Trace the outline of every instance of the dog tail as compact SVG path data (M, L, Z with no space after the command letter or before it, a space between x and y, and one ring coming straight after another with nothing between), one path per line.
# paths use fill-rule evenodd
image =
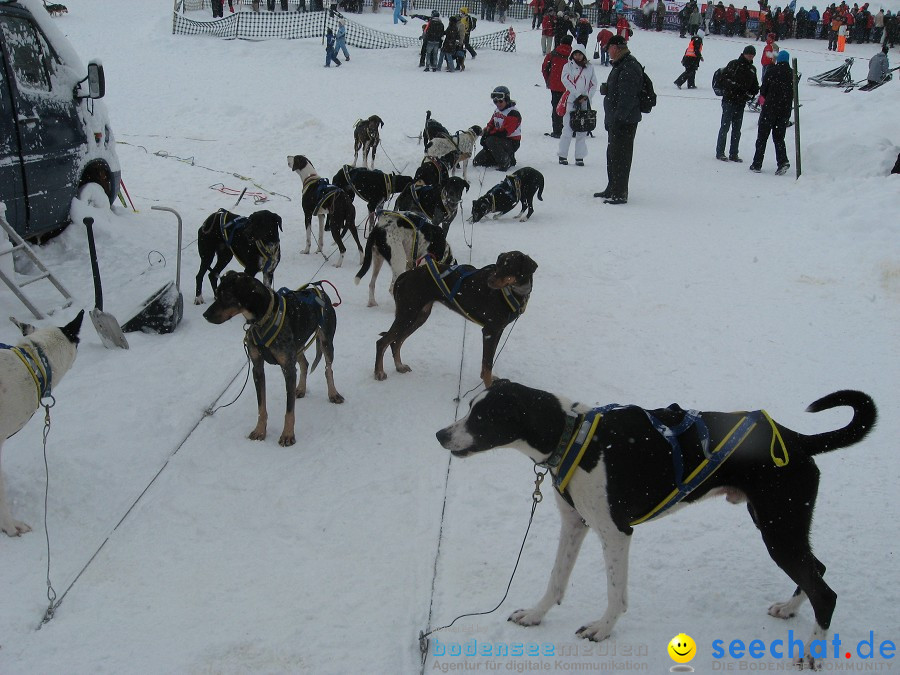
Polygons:
M544 178L542 174L539 174L539 187L537 195L538 200L543 201L542 199L542 195L544 186Z
M375 234L374 227L373 230L366 241L364 252L364 256L362 265L360 269L357 273L354 279L354 284L358 285L363 277L366 275L371 265Z
M807 408L807 412L819 412L838 407L847 406L853 408L854 414L849 424L842 428L824 433L809 435L798 434L801 443L810 456L853 445L863 440L874 428L877 418L877 409L873 399L864 393L852 390L841 390L828 395L814 402Z

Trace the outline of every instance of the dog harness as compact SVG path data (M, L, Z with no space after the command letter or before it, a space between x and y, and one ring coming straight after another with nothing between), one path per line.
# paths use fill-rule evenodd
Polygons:
M507 176L503 181L491 189L486 195L491 200L491 212L497 212L496 199L498 193L503 193L509 196L512 201L512 205L509 210L511 210L517 203L521 201L521 180L514 176Z
M472 322L483 327L483 323L474 318L465 311L456 299L458 293L464 280L479 270L471 266L455 265L449 265L442 273L433 258L430 254L423 257L423 262L429 271L432 278L447 302L452 303L459 313ZM513 315L517 317L525 312L529 295L526 295L520 300L508 286L501 289L502 295ZM459 271L459 275L452 289L447 284L446 277Z
M630 522L633 526L658 517L680 502L709 478L738 448L763 419L772 427L770 454L776 466L781 467L788 465L789 457L785 443L773 420L765 410L746 412L713 449L709 450L709 431L699 412L695 410L686 410L681 422L671 427L666 425L649 411L639 408L645 414L651 424L671 446L675 488L658 504L645 515ZM638 407L609 404L581 414L568 411L565 426L557 447L544 464L553 470L554 486L564 498L567 487L595 434L603 415L612 410ZM705 458L685 479L685 470L681 446L677 438L694 426ZM776 441L781 454L776 454Z
M259 321L250 325L245 336L245 341L253 344L259 348L269 348L278 336L284 325L287 313L287 302L292 300L302 304L316 305L319 312L319 326L324 324L324 314L323 310L327 303L329 296L320 288L320 282L314 282L294 290L284 287L275 292L270 292L270 301L266 312ZM308 343L303 348L304 352L316 338L314 333Z
M34 343L18 346L14 346L0 343L0 349L10 350L20 359L33 379L36 389L38 401L51 395L52 369L45 353Z
M250 218L242 216L236 216L223 209L219 209L217 213L219 214L218 223L222 238L240 264L246 268L245 261L241 260L232 246L233 240L237 233L247 227ZM280 245L276 242L270 248L262 242L251 237L260 255L262 264L260 269L264 273L269 273L273 271L280 261Z
M438 176L437 184L441 184L444 182L443 177L449 177L450 173L450 166L439 158L428 156L426 156L422 163L424 165L426 161L432 164L437 172Z
M301 194L301 197L305 196L308 189L315 186L315 191L314 195L316 204L311 213L315 213L325 207L327 202L333 198L342 189L330 183L327 179L314 174L308 178L304 182Z
M369 201L366 197L362 195L356 187L351 174L359 169L345 165L342 168L342 172L346 181L355 194L365 201ZM384 179L386 196L393 194L393 180L394 174L377 171L377 173L381 173ZM376 172L376 170L371 171Z

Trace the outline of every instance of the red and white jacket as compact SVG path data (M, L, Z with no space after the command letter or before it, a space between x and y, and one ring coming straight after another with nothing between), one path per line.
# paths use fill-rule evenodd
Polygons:
M492 135L502 131L506 132L505 136L510 139L515 140L521 140L521 115L513 102L503 110L496 108L484 131L485 135Z

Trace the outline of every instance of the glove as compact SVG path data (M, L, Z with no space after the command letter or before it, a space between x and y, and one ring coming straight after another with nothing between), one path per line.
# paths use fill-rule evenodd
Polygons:
M606 82L600 84L599 91L600 95L606 96L608 92L608 87Z
M760 106L764 105L765 101L765 100L764 96L760 95L757 100L757 101Z

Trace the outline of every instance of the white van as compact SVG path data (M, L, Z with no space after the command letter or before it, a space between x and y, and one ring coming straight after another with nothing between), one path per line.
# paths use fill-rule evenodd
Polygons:
M117 194L120 177L120 166L115 150L115 141L104 104L97 100L105 95L105 83L102 65L94 60L85 68L69 42L57 28L40 0L0 0L0 201L6 205L6 220L24 237L33 239L68 225L71 201L82 190L98 191L92 184L99 185L111 203Z

